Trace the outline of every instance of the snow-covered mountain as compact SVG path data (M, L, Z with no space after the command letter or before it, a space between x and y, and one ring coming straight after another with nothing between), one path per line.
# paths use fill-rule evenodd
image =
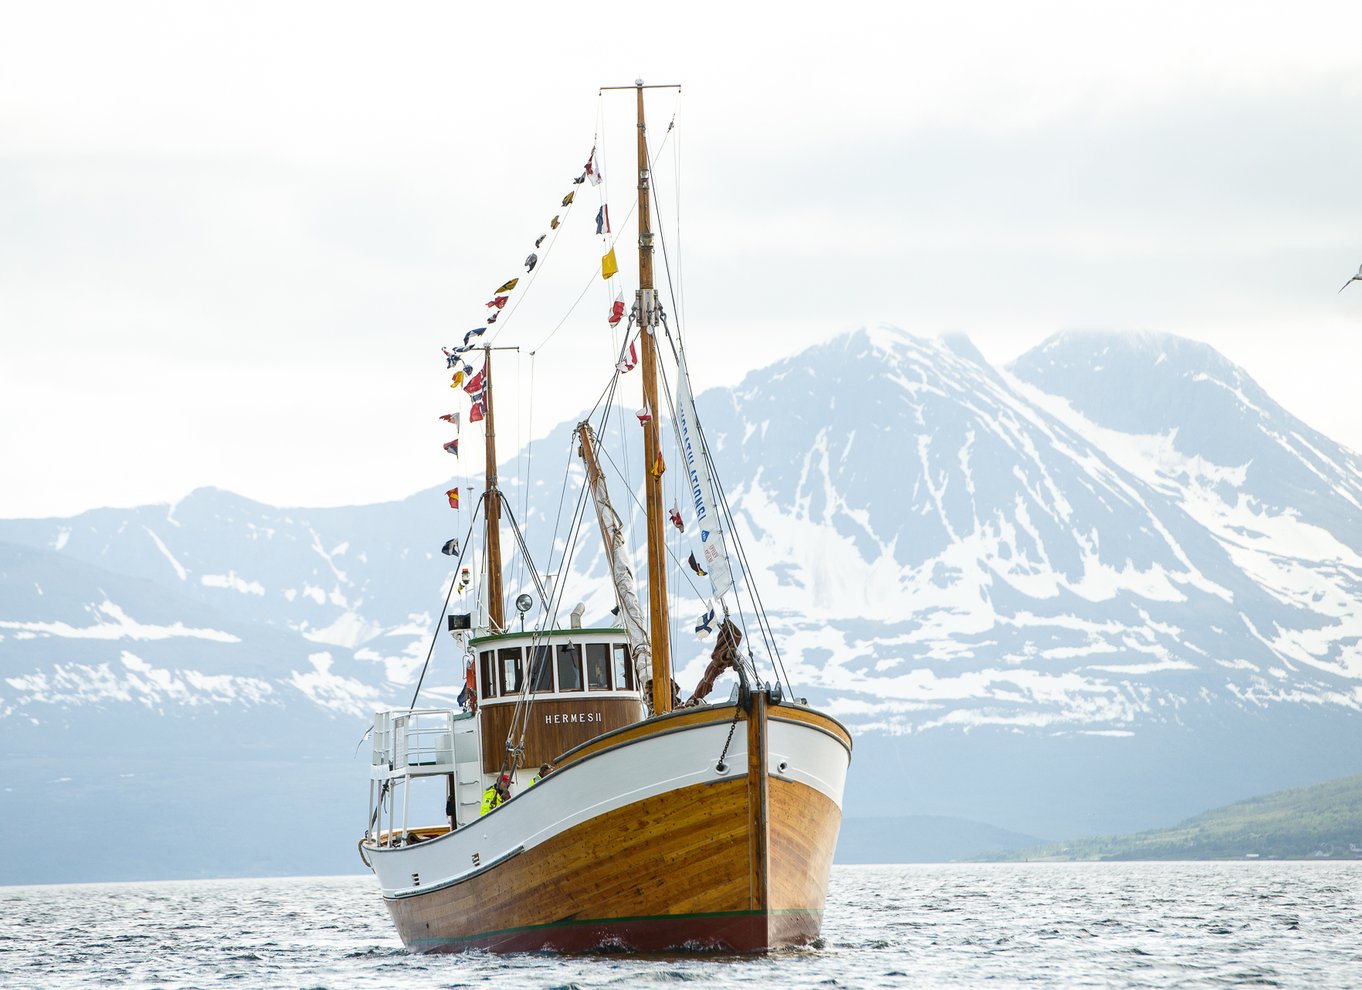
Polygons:
M700 413L795 689L830 708L857 733L849 813L956 815L1047 837L1159 825L1219 801L1362 769L1362 458L1292 418L1243 372L1207 346L1161 334L1059 334L1004 369L991 367L963 336L929 341L887 328L849 334L700 397ZM144 738L221 758L223 746L279 747L314 758L359 732L373 708L405 702L433 641L436 689L456 681L454 646L436 631L452 564L438 549L453 534L441 492L421 492L402 502L342 509L280 509L205 489L175 505L89 512L70 519L0 521L0 736L11 754L48 754L100 744L115 756ZM510 464L502 476L539 559L570 542L571 496L560 503L557 480L523 488ZM612 603L589 516L577 558L557 580L600 621ZM699 600L683 581L674 613L683 684L698 675L702 648L688 633ZM535 443L537 463L562 463L572 447L568 422ZM105 736L114 723L131 738L110 747ZM522 571L507 584L512 596L529 585ZM353 794L363 788L362 766L354 764Z
M1358 711L1362 706L1362 461L1287 414L1211 348L1166 336L1094 334L1057 336L1003 372L990 368L963 338L929 342L890 332L855 335L751 377L729 396L720 419L744 424L721 449L729 478L741 478L734 499L778 579L766 602L790 616L801 674L830 686L833 707L853 722L897 732L924 732L941 725L1003 725L1052 731L1133 732L1146 723L1184 720L1196 706L1288 704Z

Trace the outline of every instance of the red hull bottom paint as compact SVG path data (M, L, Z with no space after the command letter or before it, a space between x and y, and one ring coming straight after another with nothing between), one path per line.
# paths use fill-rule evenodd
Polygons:
M500 952L590 952L597 951L758 953L781 947L807 944L817 938L822 917L807 911L792 911L774 915L751 912L573 922L488 933L456 940L412 940L407 947L422 953L458 952L476 949Z

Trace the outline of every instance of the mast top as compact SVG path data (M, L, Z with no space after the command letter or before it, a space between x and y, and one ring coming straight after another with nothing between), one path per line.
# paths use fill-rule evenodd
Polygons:
M681 84L653 84L645 85L641 79L637 79L633 85L623 86L601 86L599 91L618 90L653 89L653 88L674 89L680 91L682 87Z

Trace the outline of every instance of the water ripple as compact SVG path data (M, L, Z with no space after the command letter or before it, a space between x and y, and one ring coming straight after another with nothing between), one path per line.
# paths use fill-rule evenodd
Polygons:
M12 990L131 986L184 990L211 986L355 988L583 988L691 985L718 987L870 988L912 986L921 990L1042 987L1270 987L1354 990L1362 968L1356 933L1362 926L1362 863L1031 864L845 867L834 869L822 938L815 947L752 958L705 954L641 958L621 953L499 956L480 953L412 957L403 950L369 877L353 877L25 887L0 889L0 987Z

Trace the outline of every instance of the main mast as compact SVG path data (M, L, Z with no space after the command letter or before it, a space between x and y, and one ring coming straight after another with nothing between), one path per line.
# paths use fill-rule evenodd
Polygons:
M644 425L645 469L645 514L647 522L649 609L652 646L652 709L654 714L663 714L673 709L669 649L669 621L665 572L666 557L659 432L659 410L657 380L657 351L653 328L657 306L653 280L652 253L653 236L650 214L650 178L644 108L643 81L636 82L637 104L637 130L639 263L638 319L642 346L641 361L645 405L653 415Z
M501 495L498 485L492 383L491 346L484 346L485 359L483 371L484 380L485 468L486 483L485 498L487 562L485 578L487 590L489 627L494 634L505 629L503 607L502 561L499 534Z

